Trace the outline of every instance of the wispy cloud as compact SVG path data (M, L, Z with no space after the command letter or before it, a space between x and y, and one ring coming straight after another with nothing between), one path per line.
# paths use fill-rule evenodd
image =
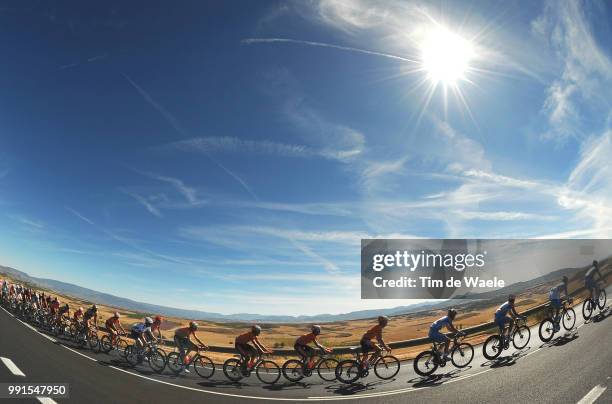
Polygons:
M186 185L184 181L177 178L153 173L139 170L134 170L143 175L156 180L167 183L173 186L178 193L182 195L190 206L199 206L207 202L205 200L198 198L198 193L196 189L190 186Z
M161 218L163 216L162 215L158 208L151 203L147 198L133 192L127 191L128 190L123 190L124 193L131 197L139 203L144 207L145 207L147 211L153 215Z
M94 222L78 212L72 208L68 206L64 207L71 213L80 219L87 223L91 225L94 225Z
M39 232L45 229L45 224L41 221L37 220L18 214L8 214L9 218L20 223L25 226L27 230L35 232Z
M351 52L359 53L391 59L404 62L419 63L415 60L393 54L369 50L327 43L281 38L248 38L242 40L242 44L254 44L277 43L289 43L310 46L328 48Z
M109 56L105 53L102 54L96 55L88 58L84 61L82 61L66 64L59 67L60 70L70 69L79 66L83 64L96 62L97 61L105 59Z

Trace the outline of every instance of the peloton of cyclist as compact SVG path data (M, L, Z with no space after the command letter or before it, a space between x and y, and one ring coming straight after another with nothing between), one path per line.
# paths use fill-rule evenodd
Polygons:
M183 364L188 366L188 358L191 351L199 352L199 347L191 341L191 335L204 349L208 349L208 346L197 337L196 332L198 328L198 324L192 320L187 327L179 328L175 330L174 339L175 344L179 349L180 358ZM183 366L182 372L189 373L187 366Z
M120 322L120 312L115 312L112 316L105 321L105 326L111 340L111 345L115 344L116 338L119 333L125 334L126 330L122 326Z
M361 363L362 366L368 366L368 355L370 351L374 351L371 357L372 358L381 354L383 348L388 351L391 351L390 347L385 343L382 335L382 331L387 325L389 320L387 316L379 316L377 319L378 324L371 328L365 333L363 335L360 342L362 352ZM374 338L378 343L373 342Z
M589 291L591 300L597 303L599 295L599 283L595 280L595 276L597 273L599 281L603 281L603 277L599 269L598 261L594 260L592 265L589 269L585 274L585 286Z
M318 342L317 337L321 332L321 327L318 325L312 325L310 333L300 336L296 341L294 345L295 350L301 358L306 368L311 368L313 365L313 361L316 351L308 344L313 343L318 348L330 354L333 351L330 349L325 347Z
M559 320L559 313L562 306L561 303L561 293L563 290L565 299L571 302L568 291L568 283L569 281L567 276L563 276L562 282L554 286L550 290L549 295L549 299L553 308L555 312L554 317L554 328L555 332L559 331L560 327Z
M506 302L501 305L496 311L494 317L494 321L498 326L505 345L509 344L510 331L514 325L514 321L518 318L525 318L516 311L515 304L515 295L511 294ZM505 328L505 324L510 324L506 332ZM507 316L509 312L510 316Z
M242 365L244 371L253 367L258 352L265 353L273 353L259 341L257 337L261 332L261 327L258 325L253 325L250 331L236 337L235 342L235 346L237 350L244 358Z
M445 327L450 331L454 333L459 333L459 331L454 327L453 322L457 314L456 310L452 308L448 310L447 315L433 322L430 328L428 336L435 342L444 343L444 351L443 355L444 359L448 360L449 358L448 352L450 343L450 338L439 331L444 327Z
M143 323L137 323L132 326L130 335L136 342L137 346L140 352L149 341L153 341L155 338L152 333L151 328L153 321L150 317L146 317Z

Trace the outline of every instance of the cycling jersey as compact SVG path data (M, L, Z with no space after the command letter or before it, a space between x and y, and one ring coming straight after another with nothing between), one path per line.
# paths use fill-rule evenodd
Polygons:
M567 297L568 294L567 287L565 283L562 282L550 289L549 295L549 299L552 300L560 300L560 297L561 291L565 291L564 292Z
M96 314L96 312L92 309L90 308L85 312L83 316L83 320L88 320L95 316Z
M73 316L73 319L76 321L78 321L81 316L82 318L82 312L76 311Z
M362 340L367 340L372 341L375 337L379 342L382 338L382 333L383 327L379 324L368 330L362 337Z
M69 307L64 306L60 308L58 314L62 315L68 313L69 311Z
M599 273L599 271L597 267L593 265L590 268L585 274L585 279L591 279L594 277L595 273Z
M495 314L497 316L505 316L511 311L512 307L513 306L509 303L511 302L506 302L500 306L497 310Z
M452 321L449 316L445 316L433 322L430 328L430 331L437 332L439 332L444 326L449 327L447 326L452 325Z
M60 305L58 301L53 301L50 307L50 309L52 314L53 314L58 310Z
M105 324L106 328L115 328L118 323L119 325L119 319L115 317L111 317L105 321Z
M307 345L316 341L316 336L314 333L311 333L300 336L296 341L296 344L303 345Z
M249 332L242 334L237 337L236 336L235 343L238 344L245 344L256 340L257 337L251 332L249 330Z
M146 324L144 323L137 323L132 326L131 331L137 334L141 334L146 333L151 331L151 328L146 326Z
M185 327L175 330L175 336L179 337L180 338L189 338L191 334L194 334L194 331L189 327Z

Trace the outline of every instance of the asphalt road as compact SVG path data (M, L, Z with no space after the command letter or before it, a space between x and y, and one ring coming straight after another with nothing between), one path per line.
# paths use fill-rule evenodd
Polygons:
M240 383L229 383L218 367L212 379L204 380L193 374L177 377L167 372L159 376L145 366L131 368L117 355L109 355L76 348L68 342L42 334L0 309L0 358L9 358L24 376L15 376L4 363L0 361L0 382L70 382L70 399L56 398L56 402L94 403L151 402L177 401L182 402L211 401L217 403L289 401L340 401L386 403L414 402L479 403L537 402L552 403L590 403L612 403L611 375L612 353L610 342L612 323L610 310L596 321L584 324L580 307L576 306L577 319L575 329L570 332L556 334L554 340L544 345L539 339L536 328L531 328L531 339L528 347L517 353L512 347L493 363L481 356L481 346L475 347L475 358L468 368L460 370L449 364L436 372L437 376L428 378L419 377L414 373L411 362L404 362L396 379L382 382L371 375L355 386L324 382L315 376L293 385L282 378L276 386L262 385L254 375ZM22 402L41 402L33 398Z

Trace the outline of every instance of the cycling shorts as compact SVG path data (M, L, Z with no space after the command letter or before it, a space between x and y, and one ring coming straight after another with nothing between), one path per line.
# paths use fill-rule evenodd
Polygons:
M243 355L251 356L255 356L257 353L257 349L251 345L247 343L235 343L235 346L239 353Z
M562 307L560 299L551 299L551 303L552 307L556 309L560 309Z
M135 339L139 339L142 335L142 333L138 333L137 331L133 330L131 330L130 335L131 338L137 340Z
M367 353L371 351L379 351L380 349L372 340L366 339L362 339L360 342L362 353Z
M429 338L430 338L435 342L442 343L447 341L448 339L449 338L440 332L441 331L435 330L430 330L429 334Z
M591 291L597 287L597 282L592 278L586 278L585 281L585 287Z
M315 350L311 347L310 346L296 343L294 346L295 351L302 357L306 356L307 357L311 357L315 355Z
M495 322L501 330L503 330L505 326L505 324L509 323L511 320L511 318L507 316L501 315L495 315Z

